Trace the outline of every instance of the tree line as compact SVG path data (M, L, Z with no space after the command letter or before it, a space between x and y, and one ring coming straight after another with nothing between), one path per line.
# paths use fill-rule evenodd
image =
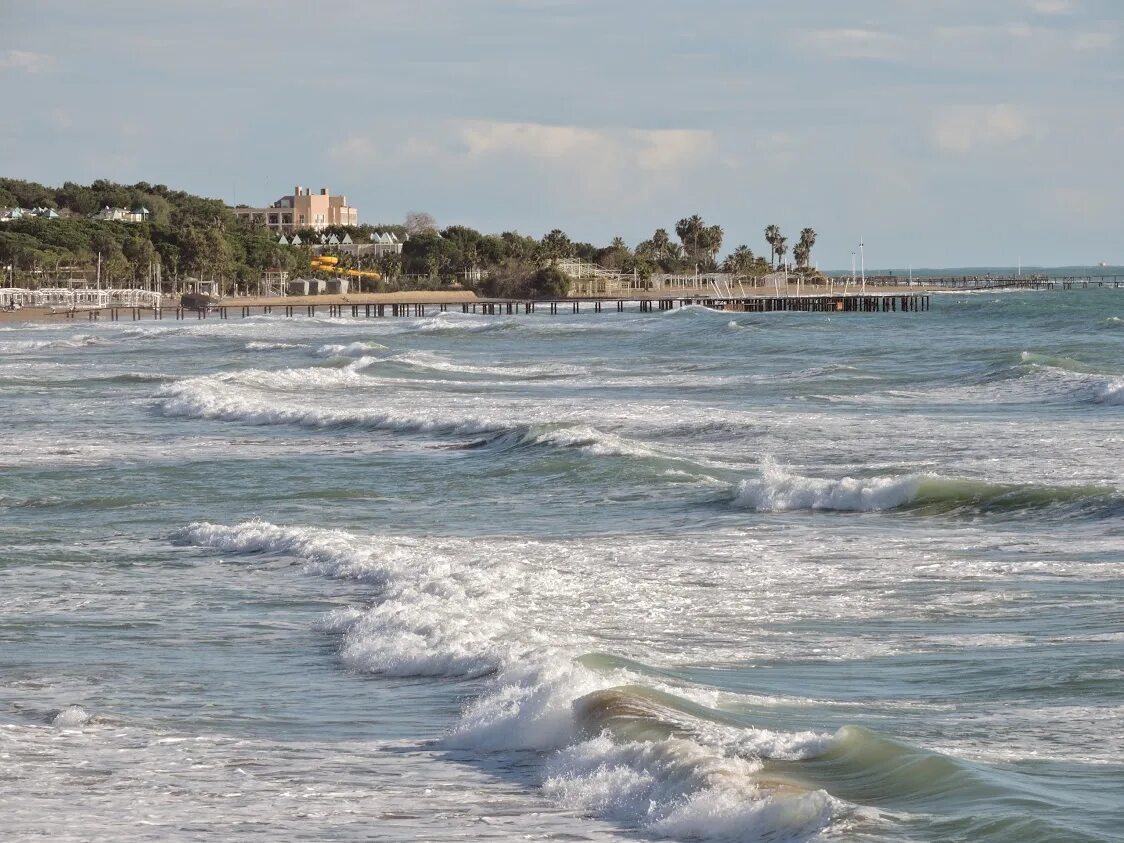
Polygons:
M490 295L564 296L569 280L554 266L558 260L572 258L645 279L656 273L686 274L722 271L742 276L760 276L785 263L789 243L775 224L765 228L765 254L757 254L747 245L739 245L721 258L725 230L694 215L682 218L674 225L674 236L663 227L632 247L618 236L603 246L572 239L558 228L537 239L513 230L491 235L460 224L440 228L430 214L411 211L404 222L297 231L304 246L279 245L275 232L239 219L222 201L199 197L158 184L121 185L101 179L87 186L68 182L57 188L15 179L0 179L0 207L48 207L60 213L57 219L27 217L0 224L0 265L22 280L44 279L74 271L91 272L100 263L103 282L120 286L145 283L157 265L164 281L190 275L220 280L227 292L251 290L265 272L287 271L292 275L316 275L309 267L310 244L319 243L320 234L350 235L355 243L367 242L373 233L392 233L405 243L401 254L387 253L377 257L341 255L340 267L376 268L383 276L382 283L364 282L369 289L439 288L457 284ZM130 223L90 219L104 206L132 208L143 205L150 213L147 223ZM806 227L791 252L798 268L807 272L816 232Z

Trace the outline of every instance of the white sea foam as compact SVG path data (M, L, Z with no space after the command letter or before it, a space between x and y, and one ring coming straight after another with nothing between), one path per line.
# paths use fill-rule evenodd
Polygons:
M271 372L249 370L232 375L208 376L183 380L166 386L159 391L159 408L163 415L237 422L254 425L295 425L312 428L324 428L353 426L409 433L436 432L458 434L480 434L500 432L507 429L504 424L481 417L445 417L378 408L366 405L343 406L286 395L275 395L278 391L301 392L310 388L334 390L369 385L357 370L373 363L373 358L361 357L344 369L322 368L286 370Z
M514 444L533 446L544 446L579 450L594 456L663 456L657 450L625 437L603 431L589 425L578 425L565 426L532 426L525 430L514 431Z
M788 471L767 459L761 467L761 477L739 481L735 498L735 504L762 512L773 512L799 510L869 511L891 509L905 505L916 498L924 478L920 476L824 479L801 476Z
M362 390L374 388L373 381L360 372L377 362L375 358L359 357L343 368L309 368L272 371L252 370L186 379L162 387L158 393L158 408L163 415L236 422L259 426L290 425L321 429L344 427L358 427L404 433L499 436L491 443L496 447L550 447L576 450L596 456L664 456L658 451L638 441L579 422L538 423L513 421L512 413L473 413L466 408L389 407L383 398L364 400ZM313 400L301 396L310 390L320 390L342 395L339 400Z
M81 705L71 705L59 711L53 718L51 722L55 727L69 729L77 728L87 723L90 719L89 713Z
M1119 406L1124 405L1124 378L1116 378L1101 384L1094 389L1094 401L1097 403L1112 406Z
M680 736L634 741L604 733L583 738L583 729L601 729L597 721L581 722L577 700L585 695L617 685L629 675L623 670L596 671L572 659L587 645L579 635L568 641L549 637L538 620L539 608L554 606L575 587L571 577L549 563L556 550L534 542L485 543L460 539L365 538L341 531L282 526L256 521L230 526L196 522L178 534L177 541L241 554L274 553L297 557L308 574L361 580L374 588L374 603L367 608L336 611L323 620L322 628L342 635L341 659L349 668L388 675L492 676L483 693L467 707L446 745L482 751L534 750L552 753L543 772L544 793L570 807L643 827L656 834L709 840L784 839L813 833L830 823L833 802L823 792L772 792L756 779L763 757L802 757L821 750L827 737L805 733L786 736L700 722L696 740Z
M317 356L324 357L338 357L361 358L370 355L370 351L386 350L386 345L373 341L356 341L346 344L329 344L321 345L316 351Z
M54 349L74 349L95 346L106 346L111 345L110 341L103 337L79 334L74 336L49 340L26 340L0 341L0 353L10 353Z
M828 826L832 815L832 800L822 791L796 795L780 795L760 786L755 775L761 768L759 761L727 756L690 740L671 738L663 740L616 743L605 735L566 748L548 762L544 789L547 794L576 809L593 812L629 823L640 823L661 836L683 839L728 840L732 841L801 839Z
M484 333L504 330L512 324L512 320L496 317L484 318L476 314L465 314L446 312L416 320L410 326L413 332L425 334L449 332L466 333Z
M260 351L281 350L299 347L297 343L283 342L251 341L245 344L244 349L248 351Z
M457 360L450 360L436 353L419 351L393 355L385 359L389 362L397 363L413 367L453 373L483 374L504 377L564 376L587 374L591 370L587 367L561 363L538 364L510 362L502 365L483 365Z

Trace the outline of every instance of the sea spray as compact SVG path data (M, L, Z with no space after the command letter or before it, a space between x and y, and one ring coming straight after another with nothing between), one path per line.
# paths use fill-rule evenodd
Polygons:
M1097 485L1047 486L994 483L986 481L949 478L931 474L916 474L831 478L802 476L786 469L769 458L761 464L759 477L742 479L737 485L733 499L734 505L762 512L806 511L869 512L901 509L921 513L989 512L1000 513L1059 506L1068 507L1071 513L1086 511L1095 516L1120 510L1124 504L1124 495L1114 487Z
M646 828L657 834L687 835L706 840L729 839L730 833L788 837L811 834L830 824L834 803L824 792L767 789L755 778L769 749L799 758L822 749L823 736L794 735L787 741L769 732L755 744L752 731L701 721L695 729L684 714L679 731L694 732L695 739L672 733L654 740L635 740L591 719L588 699L631 677L625 669L594 670L572 656L583 649L580 637L566 643L538 634L534 615L570 591L565 575L539 559L548 548L534 543L489 544L486 565L480 557L480 544L456 539L422 540L388 537L361 537L341 531L279 526L256 520L232 526L196 523L179 532L174 540L240 554L277 553L297 557L308 574L358 580L375 589L370 607L333 612L321 627L342 635L341 660L352 669L394 676L490 676L481 694L469 704L444 745L484 752L531 750L550 753L541 774L544 792L566 806ZM628 710L658 718L641 697ZM600 733L583 739L581 730L591 728Z
M761 467L761 477L743 479L738 485L734 500L736 505L762 512L801 510L870 511L898 508L912 501L918 494L923 478L919 476L827 479L805 477L789 472L771 460L766 460Z

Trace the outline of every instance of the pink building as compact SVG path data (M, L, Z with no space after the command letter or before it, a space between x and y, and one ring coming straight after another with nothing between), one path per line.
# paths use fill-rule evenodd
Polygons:
M265 225L273 231L285 233L303 229L321 230L330 225L358 225L358 210L348 205L346 196L332 196L327 188L322 188L318 194L311 193L310 189L297 185L292 195L284 196L267 208L237 207L233 209L236 215L253 223Z

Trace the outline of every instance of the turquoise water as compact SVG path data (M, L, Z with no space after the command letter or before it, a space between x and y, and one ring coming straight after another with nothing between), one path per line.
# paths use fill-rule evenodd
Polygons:
M695 307L669 313L494 316L446 314L420 319L249 319L0 326L0 608L0 810L10 839L85 839L668 840L1124 840L1124 290L935 296L931 312L906 314L724 314Z

